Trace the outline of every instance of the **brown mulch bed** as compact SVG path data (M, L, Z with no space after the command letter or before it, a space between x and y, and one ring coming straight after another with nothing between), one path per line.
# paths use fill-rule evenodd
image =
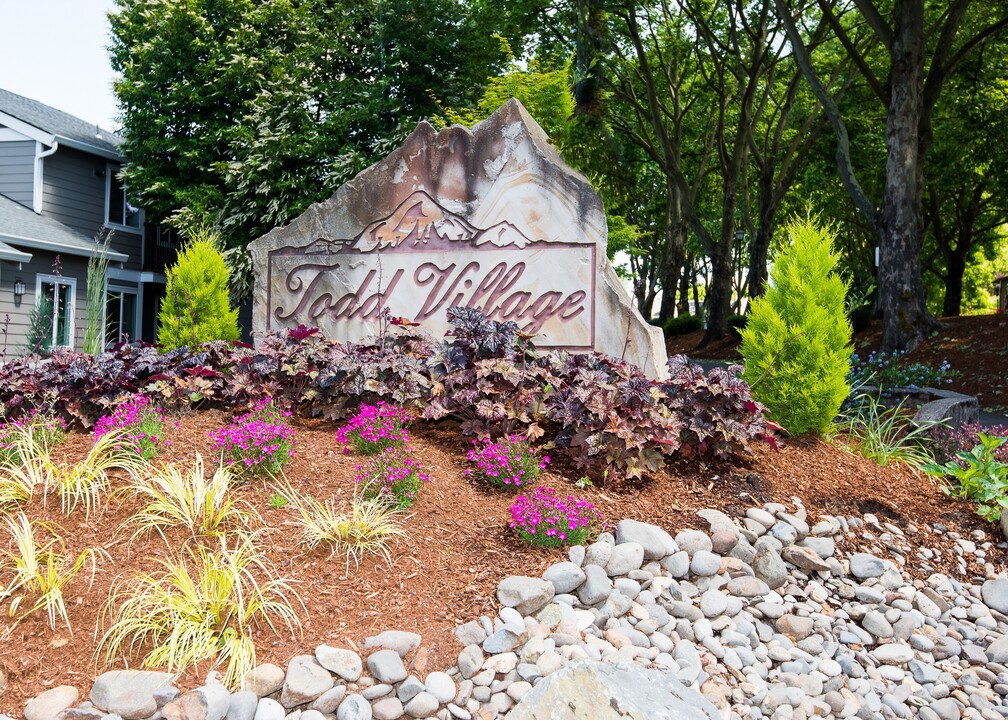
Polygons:
M909 361L923 363L936 368L946 359L956 374L945 388L977 397L982 408L993 413L1008 415L1008 315L1001 313L958 317L940 318L941 331L907 355ZM704 348L699 347L703 337L703 330L686 335L669 338L665 344L669 355L683 353L695 358L725 360L741 360L738 350L739 340L732 336L714 342ZM854 344L857 352L866 355L880 346L882 330L880 321L875 321L869 329L855 335Z
M250 482L236 491L261 514L266 526L263 545L272 563L293 581L307 609L300 638L279 637L263 632L258 639L258 661L283 664L294 655L312 651L320 643L356 647L368 636L389 628L420 632L424 644L413 660L417 672L453 666L459 648L451 632L457 624L497 610L494 592L498 581L509 574L538 574L564 554L523 545L508 527L510 497L467 481L463 475L468 444L453 421L413 427L413 452L432 477L405 522L408 536L393 548L391 568L376 556L366 556L356 568L324 550L307 552L298 547L287 523L291 510L268 507L273 488L266 482ZM561 459L551 465L543 481L562 490L588 496L612 523L627 517L658 523L673 533L685 527L706 527L694 511L711 506L738 516L751 504L801 498L812 517L825 513L858 514L869 511L901 526L941 522L966 535L975 528L991 531L962 504L947 499L929 478L904 466L883 468L825 443L800 439L783 442L779 450L760 444L747 462L723 463L686 460L651 479L575 489L572 482L580 476ZM19 619L0 614L0 667L9 681L0 695L0 711L18 716L27 698L59 684L75 685L85 696L93 677L102 670L93 660L102 609L114 580L137 569L154 570L157 559L172 556L186 539L184 532L128 542L130 532L116 531L137 507L136 501L106 502L100 515L87 521L79 510L66 519L51 498L47 509L39 497L28 506L28 516L58 525L67 548L75 553L86 547L103 547L111 559L100 563L91 588L81 576L67 589L66 598L73 634L61 623L52 631L42 613ZM355 466L362 458L339 451L333 425L320 421L297 422L297 450L285 475L293 486L318 498L332 496L347 506L354 491ZM196 452L214 458L207 432L228 422L229 416L219 410L183 416L171 436L173 444L157 461L184 460ZM63 446L68 459L81 458L92 440L89 434L74 432ZM195 686L211 667L209 663L183 676L182 686ZM927 531L917 539L932 546L949 542ZM137 658L121 659L117 667L138 667ZM990 558L1001 567L1004 559L998 550Z

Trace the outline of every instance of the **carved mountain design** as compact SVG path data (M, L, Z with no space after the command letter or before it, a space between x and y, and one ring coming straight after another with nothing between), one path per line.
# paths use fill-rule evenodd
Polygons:
M524 249L532 241L510 222L502 221L484 230L475 227L463 218L445 209L423 191L415 191L402 201L390 215L367 226L353 242L352 247L361 252L371 252L376 250L411 249L450 249L453 243L466 243L478 246L489 243L497 247L511 246Z

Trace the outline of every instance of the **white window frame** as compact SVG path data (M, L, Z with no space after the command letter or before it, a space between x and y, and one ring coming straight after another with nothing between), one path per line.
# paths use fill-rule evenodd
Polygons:
M42 295L42 285L46 283L65 285L70 288L69 305L68 332L69 348L75 348L76 326L77 278L72 277L38 273L36 277L35 297L37 303ZM53 317L53 322L50 336L53 348L57 346L56 339L57 313L54 306Z
M106 163L105 176L104 222L105 227L126 232L142 234L143 232L145 218L143 209L138 209L138 227L110 221L109 216L109 212L111 197L111 185L114 179L114 175L120 169L119 166L111 163ZM124 193L124 201L123 216L126 217L126 207L127 201ZM126 187L124 183L123 187L125 192Z
M110 288L115 290L134 293L137 297L137 303L134 333L130 335L132 342L140 339L143 328L142 312L144 296L144 283L152 281L145 278L152 273L109 267L106 272L105 289L103 293L106 303L103 309L103 329L107 325L107 296ZM126 283L136 283L134 287Z

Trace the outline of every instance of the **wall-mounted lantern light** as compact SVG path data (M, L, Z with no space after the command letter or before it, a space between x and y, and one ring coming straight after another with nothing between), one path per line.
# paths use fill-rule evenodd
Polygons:
M25 285L21 279L16 279L14 284L14 288L13 292L15 301L20 301L25 292Z

